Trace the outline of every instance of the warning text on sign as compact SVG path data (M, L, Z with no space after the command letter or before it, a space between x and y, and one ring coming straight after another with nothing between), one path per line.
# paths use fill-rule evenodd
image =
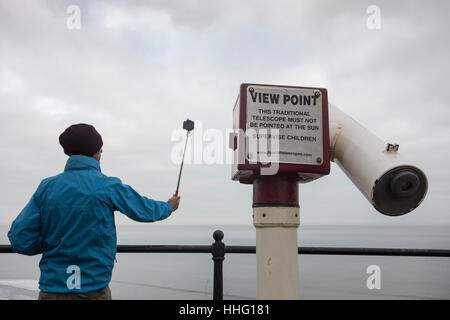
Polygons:
M323 159L323 137L322 114L322 97L313 89L253 86L248 88L247 97L247 111L246 129L252 129L256 131L254 138L258 140L258 146L265 140L268 141L275 138L279 140L279 150L270 150L270 143L265 153L278 154L280 163L308 164L318 165L317 159ZM270 129L277 129L277 136L271 135Z

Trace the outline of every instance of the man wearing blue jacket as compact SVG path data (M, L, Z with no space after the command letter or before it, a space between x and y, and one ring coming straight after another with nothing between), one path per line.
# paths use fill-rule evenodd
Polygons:
M178 208L180 197L173 196L166 202L156 201L140 195L128 185L122 183L120 179L101 174L100 164L103 142L100 135L93 126L85 124L77 124L69 127L59 136L59 141L65 152L69 157L63 173L43 180L29 202L12 224L8 235L14 252L26 255L43 254L39 264L41 273L39 283L39 299L111 299L109 284L112 274L116 251L116 230L113 211L120 211L135 221L144 222L152 222L166 219Z

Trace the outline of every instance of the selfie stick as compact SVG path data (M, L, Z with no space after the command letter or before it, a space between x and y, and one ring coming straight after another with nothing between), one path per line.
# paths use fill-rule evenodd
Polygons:
M188 119L187 120L183 122L183 129L187 130L186 136L186 140L184 150L181 164L179 173L177 185L175 194L173 195L178 196L179 187L180 183L181 176L183 167L185 154L187 145L188 139L190 132L191 131L194 129L194 122Z

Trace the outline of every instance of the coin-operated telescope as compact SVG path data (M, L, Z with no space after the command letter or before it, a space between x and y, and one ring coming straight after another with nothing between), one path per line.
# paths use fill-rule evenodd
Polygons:
M374 207L383 214L391 216L399 216L410 212L420 205L426 194L428 186L427 179L422 170L412 164L399 153L399 145L384 142L349 116L330 103L329 107L330 117L330 137L331 157L345 173Z
M232 179L247 184L253 184L253 219L256 229L258 289L258 299L295 299L299 297L298 274L297 228L300 223L298 195L298 183L307 183L330 173L330 161L335 161L351 180L378 211L388 216L397 216L410 212L419 205L424 198L427 190L427 180L424 173L401 156L398 151L398 145L385 143L350 117L328 102L327 90L323 88L251 84L245 83L240 86L240 91L233 110L233 132L230 136L230 146L234 151L234 161L232 167Z

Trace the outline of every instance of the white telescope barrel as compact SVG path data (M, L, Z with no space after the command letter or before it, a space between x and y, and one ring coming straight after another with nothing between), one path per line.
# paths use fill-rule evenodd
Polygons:
M423 200L427 192L428 184L425 174L418 168L407 161L398 151L398 145L390 146L332 104L329 104L331 160L335 162L345 173L361 192L377 210L383 214L391 216L397 216L405 214L415 209Z

